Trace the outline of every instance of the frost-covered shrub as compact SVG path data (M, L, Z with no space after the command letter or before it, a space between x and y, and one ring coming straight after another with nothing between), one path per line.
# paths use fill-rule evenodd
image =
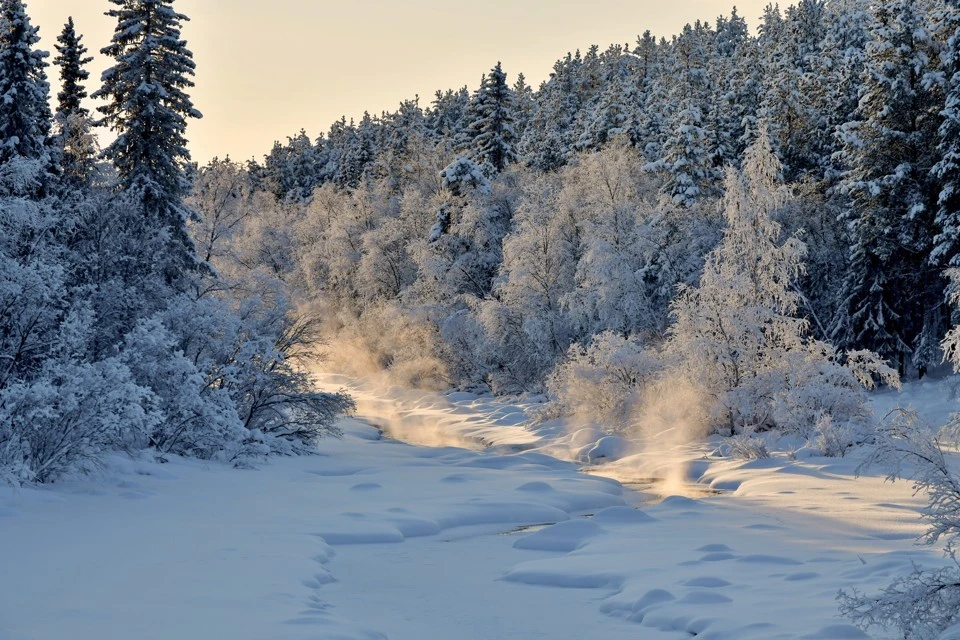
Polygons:
M743 434L739 434L730 438L728 442L729 452L729 456L733 458L745 460L756 460L769 458L770 456L766 443L763 439L753 435Z
M65 274L60 251L55 242L54 233L57 220L50 206L25 199L0 196L0 389L15 380L30 376L39 369L54 343L65 305Z
M246 435L238 416L236 407L226 390L211 380L198 367L201 363L190 361L180 349L176 338L157 316L142 322L128 335L123 355L125 361L139 383L150 388L153 393L150 405L162 419L150 435L150 445L163 454L171 453L204 459L235 459Z
M181 376L203 382L198 391L202 400L192 404L195 412L214 412L203 421L210 437L232 446L236 433L247 439L253 434L266 443L274 442L278 451L287 452L291 443L295 447L311 443L322 435L337 435L336 418L354 406L346 395L321 393L313 390L308 374L300 365L313 354L319 340L316 323L292 315L281 295L272 299L250 298L235 304L215 296L194 300L183 296L168 308L161 318L176 340L176 347L194 368L199 377L181 364L174 364Z
M442 320L439 326L437 352L444 364L450 380L457 388L481 391L490 391L490 373L495 367L491 365L490 353L487 348L488 337L483 326L469 308L463 308L452 313Z
M863 429L859 429L848 423L836 423L831 415L824 415L816 424L816 435L812 442L813 447L822 455L828 457L843 457L850 448L857 444L862 444L874 434Z
M0 436L0 468L5 468L9 479L50 482L70 472L90 468L104 452L144 447L162 417L152 407L152 392L135 382L129 369L116 358L93 364L77 364L54 360L48 361L38 376L29 381L19 381L0 390Z
M384 373L391 383L417 388L441 390L449 387L448 367L438 354L442 346L437 328L425 318L392 303L368 306L359 316L345 311L322 327L311 322L311 332L320 332L331 337L322 344L317 344L315 351L330 368L347 375L364 376Z
M921 539L924 544L943 543L948 566L933 570L916 567L910 574L897 578L877 594L867 595L854 590L841 592L839 599L841 613L863 628L879 627L896 628L902 637L909 640L936 640L944 630L960 623L960 557L956 554L960 548L960 471L956 459L956 448L960 440L960 430L955 423L944 428L935 436L918 422L916 413L900 410L887 417L877 433L877 444L871 456L860 469L878 465L887 470L889 479L907 478L913 482L915 490L926 494L929 502L921 514L929 528Z
M557 367L548 379L547 387L554 398L556 414L561 415L575 415L598 425L608 432L621 432L631 424L634 406L643 390L662 369L660 361L635 339L629 339L613 333L605 332L597 336L587 345L574 344L569 350L567 360Z

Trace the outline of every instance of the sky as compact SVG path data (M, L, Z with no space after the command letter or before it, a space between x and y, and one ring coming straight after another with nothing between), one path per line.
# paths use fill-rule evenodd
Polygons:
M328 130L331 123L342 115L359 120L366 109L373 114L395 110L401 101L419 94L422 106L428 106L436 89L478 86L481 76L501 60L511 83L521 71L534 87L547 78L554 62L572 49L586 50L591 44L634 43L638 35L648 29L658 36L670 36L695 19L713 20L731 10L734 0L485 0L475 3L433 0L175 0L174 7L191 18L182 30L198 66L193 100L205 118L190 123L188 134L193 159L203 163L214 157L261 158L276 142L305 129L312 137ZM112 6L108 0L25 0L33 23L40 28L41 46L51 51L64 22L72 15L87 47L96 55L88 90L95 88L108 61L97 52L109 42L115 23L102 13ZM738 11L754 28L768 0L738 0ZM57 89L56 70L50 72L54 96Z

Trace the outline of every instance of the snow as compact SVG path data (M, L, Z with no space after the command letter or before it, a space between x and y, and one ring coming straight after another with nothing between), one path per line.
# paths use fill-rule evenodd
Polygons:
M538 399L510 403L468 394L444 395L353 384L343 378L325 377L323 388L347 387L358 399L358 417L342 420L345 438L324 440L316 456L275 459L255 471L175 458L165 464L116 456L100 476L42 488L0 489L0 638L14 640L133 638L341 639L646 638L867 638L837 615L836 594L842 587L873 591L916 564L938 566L939 550L915 546L921 502L906 483L887 484L879 476L854 477L858 459L775 457L748 463L715 456L715 441L614 449L584 474L577 461L587 433L568 435L557 422L531 427L528 415ZM914 385L905 393L936 421L952 410L946 380ZM666 465L683 467L674 482L663 480ZM881 393L873 400L880 410L898 400ZM380 438L376 424L394 438Z

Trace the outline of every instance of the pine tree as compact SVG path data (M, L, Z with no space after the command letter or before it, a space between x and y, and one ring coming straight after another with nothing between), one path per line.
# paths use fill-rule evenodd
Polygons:
M59 54L53 61L60 68L61 90L58 94L58 107L55 119L58 129L57 142L62 155L61 164L64 177L75 184L84 184L93 170L96 147L92 133L89 112L83 105L83 100L88 96L84 83L89 77L89 73L84 67L94 59L85 55L89 50L81 43L82 38L76 32L72 16L65 25L59 37L56 47Z
M190 186L185 171L190 158L185 135L188 118L201 118L185 90L194 86L195 63L181 36L181 26L188 18L172 9L174 0L110 0L118 7L106 13L118 21L111 44L100 51L116 61L102 76L103 86L92 97L107 99L109 103L99 108L107 125L119 136L104 152L104 156L112 161L118 173L120 187L135 203L140 219L134 223L147 234L160 229L165 236L165 250L157 265L169 282L177 282L186 271L199 267L186 222L192 215L183 202Z
M744 149L741 142L744 132L744 119L746 115L755 113L756 83L748 74L743 74L740 62L751 52L749 33L746 21L734 9L729 19L721 16L717 21L715 47L708 64L711 87L709 107L707 113L708 128L711 134L713 163L715 167L737 164Z
M555 63L551 77L540 89L537 96L537 107L519 144L520 151L526 163L542 171L556 170L566 164L572 149L572 125L581 108L582 94L580 88L583 62L579 55L574 56L568 53L565 58Z
M452 138L463 129L464 125L463 121L470 99L469 89L465 86L456 91L450 90L445 92L438 90L426 115L427 129L434 138Z
M667 75L668 45L664 39L659 43L648 30L639 40L634 54L638 57L641 76L640 90L642 102L637 105L638 113L638 130L635 135L635 144L647 160L654 161L660 158L666 129L665 109L671 84Z
M644 98L638 85L639 74L635 64L636 60L619 45L612 48L604 54L604 77L592 107L584 109L578 123L579 135L574 147L579 150L598 150L612 139L621 135L626 136L635 145L641 139L639 107L643 104Z
M517 139L516 122L516 96L507 83L507 77L499 63L486 75L473 99L472 110L474 119L467 124L465 135L469 142L470 158L493 173L499 173L508 165L517 161L518 157L515 148Z
M0 166L16 157L50 163L49 140L52 118L48 102L49 88L45 69L47 52L34 49L39 40L38 29L32 26L24 4L22 0L1 0L0 5Z

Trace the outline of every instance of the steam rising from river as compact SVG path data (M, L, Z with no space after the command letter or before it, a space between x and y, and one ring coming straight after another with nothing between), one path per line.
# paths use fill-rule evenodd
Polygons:
M690 495L702 492L691 485L690 463L694 448L708 433L709 406L699 388L679 376L667 375L647 385L630 399L626 427L611 436L601 416L591 415L594 409L575 410L573 415L540 423L536 417L543 405L528 401L516 403L466 394L442 394L450 386L442 363L433 356L433 333L426 324L398 310L386 308L361 320L346 317L328 327L329 342L323 359L312 371L324 390L346 389L357 402L357 416L383 430L390 437L421 446L480 448L492 447L503 453L532 449L586 465L591 473L611 477L628 484L651 484L650 490L661 495Z

